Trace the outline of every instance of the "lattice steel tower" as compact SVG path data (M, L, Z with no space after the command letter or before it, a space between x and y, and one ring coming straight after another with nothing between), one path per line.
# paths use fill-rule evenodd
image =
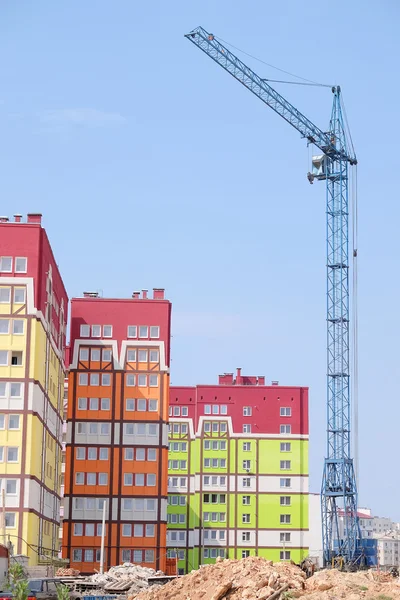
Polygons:
M350 357L349 272L349 167L358 164L353 150L349 151L342 110L340 86L333 87L333 107L328 131L324 132L316 126L274 89L262 78L255 73L211 34L199 27L184 36L203 51L297 130L307 141L320 149L323 154L313 157L312 171L307 175L311 183L314 179L326 181L327 248L327 451L324 468L321 495L324 561L327 565L337 554L349 562L357 560L361 552L361 535L357 514L357 488L351 450ZM343 527L340 527L339 518L343 519Z

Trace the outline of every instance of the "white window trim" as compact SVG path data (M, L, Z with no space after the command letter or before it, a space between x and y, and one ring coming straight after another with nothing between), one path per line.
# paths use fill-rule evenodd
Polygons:
M0 272L3 273L12 273L13 271L13 257L11 256L1 256L0 259ZM6 270L1 267L1 264L3 259L10 259L11 261L11 266L9 270Z
M28 258L26 257L15 257L15 264L14 262L15 268L15 273L27 273L27 266ZM20 259L25 260L25 269L23 270L17 270L17 261Z

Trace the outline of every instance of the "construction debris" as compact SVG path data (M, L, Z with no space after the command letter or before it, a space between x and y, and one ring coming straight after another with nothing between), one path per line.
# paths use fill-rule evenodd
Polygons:
M150 588L138 594L128 594L128 600L283 600L287 598L301 598L305 600L372 600L376 598L391 600L400 600L400 586L398 578L394 578L389 574L378 573L373 571L360 571L356 573L344 573L333 569L320 571L307 579L305 573L296 565L281 562L277 563L258 557L250 557L241 560L217 559L216 564L203 566L187 575L178 578L159 588Z
M58 568L55 575L57 577L63 577L78 576L80 575L80 571L72 568Z
M113 567L108 571L103 574L97 573L90 577L90 581L98 585L98 587L108 593L125 593L129 596L135 596L141 591L149 587L148 579L163 575L162 571L156 571L152 569L129 563L125 563L122 565Z

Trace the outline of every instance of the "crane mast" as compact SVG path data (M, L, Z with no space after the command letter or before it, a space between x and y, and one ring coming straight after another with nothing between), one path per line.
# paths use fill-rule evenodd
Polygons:
M357 486L351 451L350 353L349 279L349 166L357 165L357 158L348 150L342 110L340 87L333 87L333 105L328 132L320 129L273 88L216 39L214 35L199 27L184 36L198 47L298 131L305 138L321 150L322 154L313 158L313 171L307 175L311 183L316 179L326 181L327 334L327 446L322 480L321 497L322 528L324 563L329 565L335 556L342 556L348 563L359 560L362 551L361 535L357 512Z

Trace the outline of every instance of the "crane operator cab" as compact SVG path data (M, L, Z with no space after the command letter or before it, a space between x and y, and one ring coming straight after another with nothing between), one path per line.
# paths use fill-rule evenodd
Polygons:
M316 155L312 157L312 175L316 178L320 180L326 178L327 170L327 159L326 155L322 154L323 155Z

